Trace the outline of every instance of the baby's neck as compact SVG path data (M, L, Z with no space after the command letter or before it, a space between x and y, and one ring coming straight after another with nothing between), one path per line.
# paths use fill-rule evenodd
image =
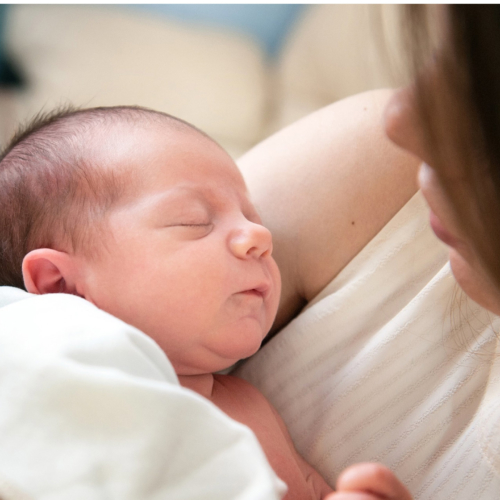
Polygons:
M207 398L211 400L212 394L214 381L214 377L212 373L207 374L193 375L178 375L179 383L184 387L190 389Z

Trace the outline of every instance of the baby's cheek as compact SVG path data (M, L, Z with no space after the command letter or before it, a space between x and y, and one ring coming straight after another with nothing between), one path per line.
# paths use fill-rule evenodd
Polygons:
M273 258L271 267L271 271L273 282L273 289L270 298L269 314L271 315L271 324L274 320L279 306L279 304L281 293L281 275L278 267L276 263Z
M276 316L279 304L279 296L273 296L266 305L266 322L263 326L264 330L265 330L264 335L268 335L267 334L271 328Z

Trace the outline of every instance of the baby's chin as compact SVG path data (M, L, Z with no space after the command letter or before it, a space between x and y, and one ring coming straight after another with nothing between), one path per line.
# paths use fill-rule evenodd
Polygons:
M222 360L219 362L206 363L202 366L185 366L187 365L177 366L174 363L174 370L178 376L195 376L211 374L225 374L230 373L237 364L240 359L236 360Z
M181 364L171 360L177 375L187 376L223 372L227 373L231 369L240 361L248 358L257 352L261 345L261 340L252 344L247 343L238 347L232 346L230 350L228 345L222 350L210 348L205 349L203 353L196 358L191 359Z

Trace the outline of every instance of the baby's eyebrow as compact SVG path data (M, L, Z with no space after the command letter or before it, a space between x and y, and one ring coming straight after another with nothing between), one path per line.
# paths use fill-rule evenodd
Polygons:
M203 208L210 211L211 207L207 199L200 191L189 186L175 186L165 190L154 192L149 192L137 198L132 199L121 207L121 210L132 210L142 218L144 217L148 219L157 217L158 212L168 212L173 209L174 211L178 207L183 209L187 206L195 206Z
M206 196L199 190L195 188L188 186L175 186L169 189L154 196L155 199L153 203L163 204L164 203L170 203L179 201L183 201L186 199L195 199L206 202L207 200Z
M188 182L175 185L165 190L148 196L147 204L149 209L153 212L167 210L171 207L183 206L181 208L192 206L203 208L209 212L213 212L223 208L229 201L232 197L228 192L217 189L217 186L201 186L195 183ZM255 208L248 198L247 193L243 197L240 193L236 193L241 209L246 212L255 212Z
M160 212L168 211L172 209L176 210L178 208L184 210L192 207L201 208L209 212L213 212L213 207L207 195L198 189L187 186L177 186L155 196L147 210L153 212L162 211Z

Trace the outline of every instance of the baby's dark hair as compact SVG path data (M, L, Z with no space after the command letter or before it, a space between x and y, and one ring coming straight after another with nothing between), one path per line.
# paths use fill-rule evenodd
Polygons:
M7 285L25 289L22 274L22 262L26 254L37 248L58 248L62 241L70 245L72 249L91 256L98 251L99 236L102 232L106 213L121 199L130 182L126 176L114 174L113 169L99 168L93 153L96 143L103 144L98 139L117 123L129 122L133 126L142 123L161 122L179 130L191 130L206 135L186 122L164 113L136 106L119 106L81 109L67 107L48 113L40 113L16 134L0 155L0 286Z

